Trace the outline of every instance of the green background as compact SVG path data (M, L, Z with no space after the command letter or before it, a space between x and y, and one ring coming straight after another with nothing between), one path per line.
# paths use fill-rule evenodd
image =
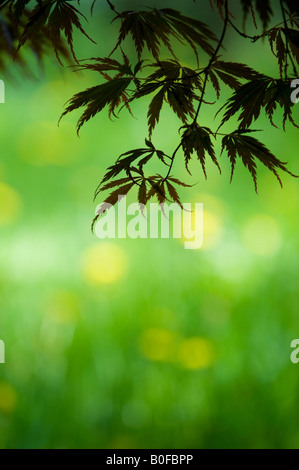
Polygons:
M105 111L85 126L77 139L75 126L79 113L68 116L56 127L64 104L73 94L99 82L99 77L94 73L76 74L69 69L62 70L51 56L42 73L30 58L37 79L26 79L12 67L15 80L6 79L6 103L0 106L1 145L0 186L0 336L6 347L6 364L0 366L0 448L282 448L299 448L298 402L299 366L290 363L291 341L299 336L298 317L298 228L299 188L297 180L285 173L283 191L269 170L259 166L259 195L255 194L249 173L238 164L233 184L229 184L229 163L225 154L221 156L222 177L213 165L208 165L208 181L204 180L198 161L192 164L193 178L184 172L183 163L179 158L174 168L184 181L197 186L180 191L182 202L204 202L204 244L201 250L184 250L183 240L99 240L89 231L96 204L92 202L93 192L105 170L120 153L143 145L146 132L145 101L133 105L134 119L123 110L118 120L110 122ZM79 58L108 55L115 41L118 26L109 24L111 13L103 3L97 7L88 29L99 45L90 45L87 40L77 37L76 46ZM257 135L295 173L299 173L297 156L298 130L288 125L286 133L273 127L262 117L255 127L266 131ZM224 59L246 62L262 72L278 74L267 44L250 44L232 33ZM166 106L153 139L156 145L169 152L177 146L179 123ZM200 117L201 124L215 129L219 122L212 117L220 105L217 101L214 107L203 106ZM186 64L194 67L194 57L178 46ZM207 3L199 15L209 22L212 17ZM184 6L184 12L193 14L198 6ZM213 27L218 36L222 25L216 21ZM211 89L207 100L216 100ZM230 94L226 89L220 103ZM137 6L140 2L120 6Z

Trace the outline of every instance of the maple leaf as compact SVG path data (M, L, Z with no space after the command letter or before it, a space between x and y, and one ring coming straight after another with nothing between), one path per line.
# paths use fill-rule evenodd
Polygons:
M174 83L166 86L166 91L167 101L170 106L178 117L185 123L187 120L188 116L193 117L194 115L194 110L193 101L198 98L190 87L185 86L178 83Z
M164 102L167 102L174 112L183 123L186 123L188 117L193 117L195 112L194 107L194 101L199 99L192 86L187 86L179 81L171 81L167 82L147 82L138 89L132 99L140 98L160 89L151 101L149 107L147 116L148 118L149 136L151 136L154 128L159 121L160 113Z
M255 0L256 9L262 22L264 30L266 29L269 24L273 14L273 11L271 5L271 0Z
M224 137L222 141L222 151L227 151L231 166L231 182L233 178L237 157L239 157L244 165L249 171L253 179L256 192L257 192L257 168L256 161L260 162L270 170L277 178L282 187L282 182L278 173L278 169L286 172L292 176L297 177L286 168L286 164L277 159L267 147L256 139L248 135L249 132L255 132L244 129L240 129Z
M27 21L31 14L27 8L22 9L22 16L16 16L19 12L11 7L3 8L2 6L0 20L0 46L1 50L0 65L0 69L4 72L9 72L6 57L10 59L16 65L22 68L22 73L29 77L33 75L29 66L26 55L28 51L32 53L40 66L42 66L45 59L53 49L51 41L49 38L49 32L47 26L42 26L38 32L27 41L26 46L21 52L17 47L21 33L25 26ZM65 58L70 63L70 55L65 41L61 38L57 43L57 49L60 56ZM20 7L19 3L15 1L15 8Z
M218 78L232 89L236 90L241 87L241 82L237 79L255 80L262 76L257 72L248 66L244 64L235 62L227 62L218 60L213 62L209 71L209 78L216 92L218 98L220 97L220 93L221 87Z
M115 19L121 19L121 24L120 31L117 43L111 54L120 46L129 33L131 35L140 61L145 46L158 62L161 45L164 44L171 53L174 58L176 58L170 42L170 37L173 37L180 41L185 41L192 47L197 57L197 48L198 46L209 55L213 54L214 50L209 41L216 41L217 39L214 34L205 23L183 15L179 12L171 8L159 9L154 8L149 11L125 11L115 17Z
M166 164L165 158L169 158L164 152L155 148L151 141L146 140L147 148L139 148L131 150L120 155L114 164L108 168L106 173L103 178L96 190L95 197L103 190L109 189L115 185L110 181L117 176L124 170L131 179L131 170L138 174L138 178L143 176L143 167L155 154L162 163ZM138 159L138 168L131 165L136 162ZM106 184L109 180L109 186ZM106 185L103 187L104 183ZM123 182L122 180L119 181Z
M174 185L185 187L191 187L191 186L169 175L166 179L159 175L148 177L147 180L151 187L147 194L146 203L155 195L160 205L163 213L163 205L166 200L176 202L182 209L183 207L180 198L178 194L177 190ZM167 195L168 192L169 198Z
M183 126L182 129L185 129L181 139L182 144L182 148L184 153L185 159L185 167L190 174L188 166L194 152L197 154L197 157L201 164L205 177L207 179L206 167L205 169L206 158L206 154L208 154L221 173L220 167L217 160L215 153L214 146L211 139L212 132L209 128L200 126L196 123L189 125Z
M27 6L30 2L32 0L1 0L0 3L0 7L1 9L7 6L11 7L10 8L10 11L14 14L16 18L19 18L23 13Z
M147 113L148 120L149 136L151 136L154 129L156 125L159 121L160 113L163 104L165 93L164 89L162 88L154 97L149 105L148 114Z
M166 184L169 195L174 202L177 203L183 210L183 206L181 202L180 198L176 189L169 181L170 180L166 180Z
M224 19L225 15L225 0L209 0L211 6L214 11L214 7L215 5L218 10L222 19ZM195 1L197 0L193 0Z
M93 218L92 227L91 226L92 230L93 231L95 224L100 217L102 215L113 206L117 204L122 197L126 196L131 189L135 186L135 181L131 181L128 183L120 186L107 196L103 202L98 210L94 219Z
M217 113L223 109L226 110L223 118L220 127L236 114L240 112L238 119L240 121L239 128L249 128L252 123L260 116L262 109L264 109L272 125L276 127L273 121L274 112L279 105L283 110L283 128L285 129L287 119L296 127L298 127L294 121L292 115L293 104L290 99L290 80L275 79L261 75L261 77L246 84L240 87Z
M283 67L285 63L287 50L284 41L282 37L282 29L280 28L274 28L269 31L268 37L269 43L273 54L277 57L280 71L280 75L282 79L283 76Z
M214 34L206 24L198 20L183 15L178 11L171 8L159 10L165 18L166 17L171 27L171 28L175 30L178 38L184 40L191 46L195 53L197 58L197 46L198 46L211 57L214 53L214 49L212 45L211 47L210 41L218 41L217 37Z
M291 15L295 15L299 16L299 5L297 0L283 0L283 1L288 9Z
M241 0L241 2L245 18L246 18L249 12L252 14L255 23L255 12L257 13L262 22L262 24L265 31L273 15L273 11L271 5L271 0L255 0L253 4L253 0Z
M147 80L150 81L158 80L169 81L178 81L186 86L191 86L196 88L202 91L202 79L197 71L188 67L184 66L177 60L164 60L148 65L148 67L155 67L156 69L153 73L148 76Z
M283 28L282 29L289 43L292 52L298 64L299 64L299 31L294 29L288 28L289 29Z
M91 58L87 60L91 61L83 64L79 60L80 64L74 66L75 71L89 70L93 71L98 72L107 79L111 79L107 72L112 73L118 74L113 77L116 78L127 76L135 77L137 70L139 70L142 64L139 61L136 65L133 71L129 60L126 54L122 50L123 62L113 59L109 57L99 58ZM136 68L139 67L139 69Z
M147 186L146 181L144 178L140 184L138 192L138 201L140 205L141 210L143 210L143 208L146 204L147 198Z
M60 120L67 114L81 107L86 107L77 124L77 132L78 134L83 124L89 120L102 110L105 106L109 104L109 116L114 115L115 117L115 111L122 101L127 104L128 99L125 92L132 79L130 78L116 78L103 84L89 88L86 90L75 94L69 101L67 107L60 117Z

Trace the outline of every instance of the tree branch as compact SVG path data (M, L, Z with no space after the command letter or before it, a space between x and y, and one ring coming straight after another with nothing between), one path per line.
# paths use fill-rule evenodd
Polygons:
M114 5L115 4L112 4L110 0L106 0L106 1L108 4L111 10L115 12L117 15L120 15L120 11L119 13L118 11Z
M207 82L210 69L213 63L217 57L217 55L223 43L227 28L229 21L229 17L228 0L226 0L225 3L225 12L224 25L222 33L220 39L216 48L207 66L204 70L205 75L205 79L202 92L201 95L200 100L196 113L195 117L193 122L195 123L196 122L198 118L199 112L201 108L206 89Z
M297 70L290 51L289 44L289 40L288 35L289 31L284 7L283 2L284 1L280 0L280 4L283 17L284 25L285 29L286 45L286 56L284 74L285 72L285 80L289 79L288 78L288 59L289 57L292 64L295 77L297 74Z
M176 155L178 151L181 147L182 146L182 142L180 142L180 143L173 153L172 157L171 158L171 164L170 162L169 168L167 174L164 179L163 182L165 182L168 178L170 175L173 165Z

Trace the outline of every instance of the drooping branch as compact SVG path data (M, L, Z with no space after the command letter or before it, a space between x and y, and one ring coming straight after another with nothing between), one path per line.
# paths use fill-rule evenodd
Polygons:
M197 109L195 116L193 120L194 125L197 121L202 104L204 100L204 97L208 80L209 74L210 69L213 63L216 59L219 51L222 46L225 37L229 19L228 0L225 0L225 13L224 24L221 36L214 52L210 59L208 64L205 68L201 73L205 73L205 77L202 91ZM172 156L171 163L168 171L164 180L165 182L170 175L173 164L178 151L182 146L182 141L174 152Z

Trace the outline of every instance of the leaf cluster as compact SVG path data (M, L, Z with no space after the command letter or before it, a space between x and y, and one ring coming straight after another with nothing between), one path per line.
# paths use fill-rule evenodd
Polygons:
M239 123L239 128L243 128L248 129L253 122L257 120L263 110L273 126L277 127L273 120L275 111L280 107L283 111L283 120L282 122L284 130L288 119L295 127L298 127L292 116L292 110L294 105L290 98L291 80L275 79L266 76L262 76L247 83L234 92L231 97L221 109L226 109L220 126L229 121L235 115L239 113L238 119Z
M123 107L133 114L133 102L143 99L146 104L147 130L146 146L124 152L108 169L95 193L95 197L109 190L96 219L135 187L140 205L144 205L154 197L162 206L167 201L173 201L182 206L177 187L189 186L172 175L175 158L181 158L190 174L190 160L196 157L207 179L207 161L212 161L221 173L215 142L220 136L222 152L227 154L230 163L232 180L238 159L249 170L257 191L257 168L260 163L274 174L281 185L280 171L296 176L264 144L252 136L252 125L264 114L272 126L277 127L277 117L282 115L282 126L285 131L287 122L298 127L293 116L294 106L290 98L292 78L297 78L297 68L299 64L299 8L297 0L283 0L275 3L281 9L281 22L273 25L275 7L274 0L240 0L245 21L250 17L256 29L256 36L248 36L244 23L241 29L234 14L235 5L232 0L208 0L211 7L222 23L222 31L215 34L208 25L196 17L190 17L172 8L154 8L120 11L111 0L105 0L119 29L114 49L105 56L78 61L74 45L74 31L92 40L85 28L87 19L80 10L80 1L60 0L0 0L0 45L2 52L0 59L0 69L5 71L7 59L13 57L18 65L27 70L24 51L25 47L35 53L40 61L53 50L60 65L63 60L75 63L73 70L98 73L99 83L77 93L68 102L60 118L76 110L82 111L77 124L78 133L84 124L107 108L109 118L118 117ZM277 76L268 76L253 69L246 63L225 60L227 35L231 33L253 42L263 39L267 52L271 51L277 66ZM178 119L181 133L179 144L171 155L153 146L152 138L166 105ZM202 107L217 105L215 116L223 115L216 132L204 125ZM188 47L194 60L186 62L178 56L179 44ZM237 120L237 129L231 133L219 133L219 129ZM150 161L163 168L153 175L146 173ZM225 89L231 93L225 104L219 102ZM124 51L129 42L135 46L131 55ZM198 6L199 18L202 2L194 1ZM93 9L95 0L89 3Z
M148 11L124 11L116 16L114 20L121 20L120 30L118 40L113 52L121 45L129 34L132 38L139 61L145 48L151 53L155 60L159 60L160 51L162 44L166 47L174 58L176 59L171 40L175 39L182 43L187 43L193 50L198 60L198 47L204 52L211 56L214 50L210 41L218 41L215 35L206 24L196 19L182 15L179 11L169 8L159 9L153 8Z
M244 165L250 173L254 182L255 189L257 193L257 160L276 176L276 177L282 187L282 182L277 170L281 170L296 178L297 177L286 168L285 164L275 157L272 152L267 149L265 145L248 134L250 132L255 132L242 129L238 129L238 130L224 137L222 141L222 153L224 150L227 152L231 166L231 182L233 177L237 158L239 157Z

